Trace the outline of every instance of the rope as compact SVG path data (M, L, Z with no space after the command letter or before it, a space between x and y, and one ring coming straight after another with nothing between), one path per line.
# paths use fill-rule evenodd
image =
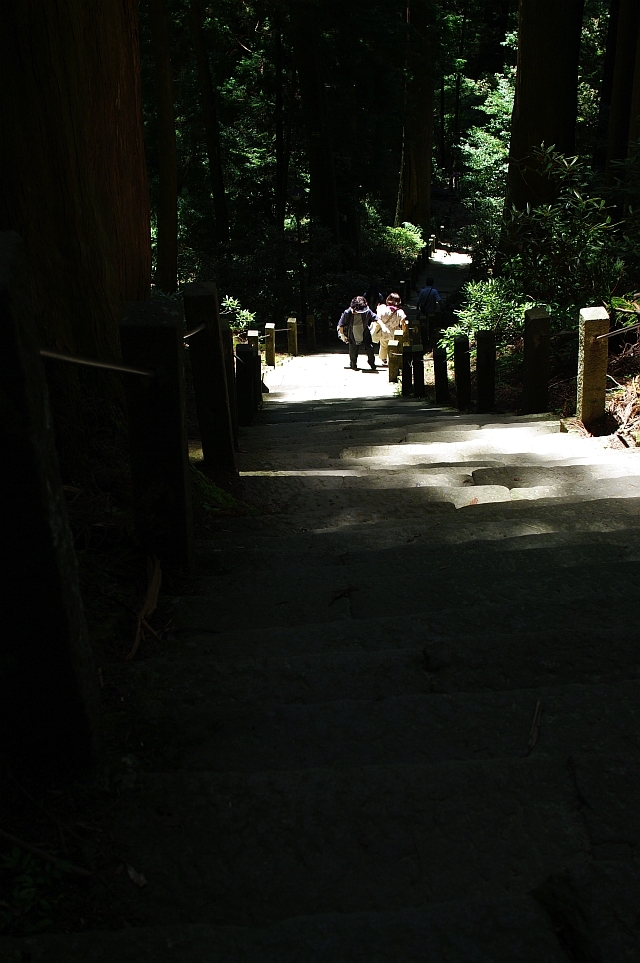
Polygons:
M125 365L101 361L49 350L45 349L40 349L40 356L52 359L84 366L119 372L129 374L133 374L145 377L156 377L155 371L140 369Z

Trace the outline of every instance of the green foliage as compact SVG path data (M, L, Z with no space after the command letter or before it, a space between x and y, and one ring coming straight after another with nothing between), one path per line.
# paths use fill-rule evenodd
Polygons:
M381 279L381 282L395 280L409 268L426 245L420 227L407 222L394 228L383 224L381 218L371 204L366 204L362 227L362 261L366 264L370 274Z
M246 332L255 322L256 313L243 308L238 300L227 295L221 301L222 314L229 315L229 323L231 328L235 333Z
M226 514L237 514L241 515L256 514L255 510L229 493L220 488L192 464L191 469L194 496L197 508L201 509L205 515Z
M508 213L505 226L509 248L518 252L504 264L502 274L534 301L551 305L554 318L563 328L577 327L579 308L609 301L624 272L624 265L613 245L615 227L606 200L592 193L592 178L588 167L576 157L568 158L551 148L540 147L533 155L536 168L552 184L556 199L553 203L520 211L514 208Z
M10 853L0 856L0 880L2 880L0 906L0 931L8 934L25 935L42 931L50 927L53 922L52 915L55 908L63 899L63 895L58 892L62 878L61 870L50 863L39 860L29 853L24 853L17 846L13 846Z
M449 355L453 355L453 340L458 335L467 335L472 343L477 330L493 330L496 335L496 343L501 346L514 343L523 335L524 311L535 303L523 297L511 280L500 277L465 284L462 291L464 299L463 307L458 311L458 322L443 333L440 345L446 348Z
M500 239L507 179L511 113L514 93L514 75L510 73L506 75L497 75L476 85L478 92L485 95L481 110L484 115L484 123L471 128L466 138L462 140L460 149L465 169L461 182L461 193L472 215L472 223L462 228L459 233L459 241L473 249L475 271L479 274L486 273L492 268Z

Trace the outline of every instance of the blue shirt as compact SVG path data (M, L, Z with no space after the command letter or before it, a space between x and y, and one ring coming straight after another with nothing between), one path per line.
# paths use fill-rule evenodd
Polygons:
M441 302L440 294L434 286L426 286L420 291L417 302L417 307L425 314L434 312L436 304Z

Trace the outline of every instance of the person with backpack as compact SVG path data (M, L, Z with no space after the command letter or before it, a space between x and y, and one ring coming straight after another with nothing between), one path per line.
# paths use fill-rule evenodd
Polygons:
M358 296L353 299L349 308L343 312L337 326L338 335L344 343L348 344L349 350L350 366L351 370L358 370L357 361L359 350L362 347L367 356L369 366L372 370L376 370L375 358L370 329L372 324L376 321L376 316L369 307L364 297Z
M430 340L429 322L431 317L438 308L441 302L441 297L434 285L434 277L427 277L425 281L425 285L419 293L417 301L417 311L425 315L425 321L420 324L423 344L425 349Z
M407 328L407 317L401 306L401 299L399 293L393 292L387 296L386 302L378 304L377 313L377 325L371 331L372 339L379 342L379 355L381 363L385 365L388 363L388 343L394 336L395 331L401 328L405 333Z

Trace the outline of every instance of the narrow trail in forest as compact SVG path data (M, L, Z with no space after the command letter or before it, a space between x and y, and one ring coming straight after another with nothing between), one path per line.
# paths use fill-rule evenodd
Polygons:
M571 960L637 961L639 733L637 724L640 669L635 624L640 525L640 449L610 450L604 439L565 434L551 416L462 415L388 394L385 376L345 371L346 358L337 353L286 363L254 426L243 431L240 482L244 497L260 511L253 517L221 519L215 537L200 549L209 573L201 596L176 598L174 648L130 666L155 746L142 767L134 761L106 827L148 885L137 889L124 872L109 881L141 925L127 930L0 941L3 962L17 963L21 947L29 946L33 962L206 963L370 963L427 960L431 963L567 963ZM339 395L341 383L359 386L360 395ZM321 394L315 364L323 365L326 393Z

